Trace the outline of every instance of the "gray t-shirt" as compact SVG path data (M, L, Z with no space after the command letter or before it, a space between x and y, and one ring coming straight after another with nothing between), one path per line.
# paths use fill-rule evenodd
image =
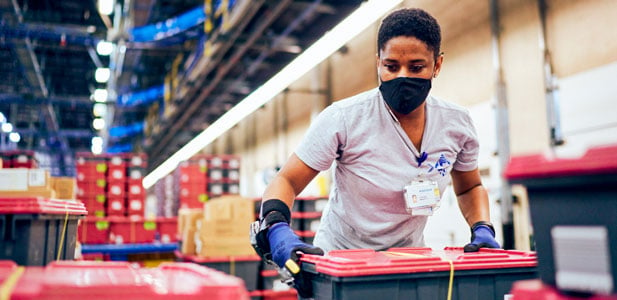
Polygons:
M403 193L404 187L417 177L437 182L442 194L451 180L449 175L452 169L467 171L477 169L478 141L469 113L462 107L429 96L426 101L427 120L420 151L428 153L428 158L419 166L416 159L421 153L416 149L383 99L377 88L334 103L323 110L312 123L295 153L302 161L315 170L325 171L335 162L334 178L327 206L324 210L314 244L327 251L338 249L371 248L377 250L383 250L393 247L424 247L423 231L427 220L427 216L412 216L406 211Z

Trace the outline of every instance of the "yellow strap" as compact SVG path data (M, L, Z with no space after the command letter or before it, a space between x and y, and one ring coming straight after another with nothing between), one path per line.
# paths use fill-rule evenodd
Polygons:
M231 275L235 275L235 262L234 257L231 257L230 260L230 273Z
M65 210L66 212L63 227L61 234L61 237L60 242L58 247L57 256L56 260L60 260L64 242L67 226L69 214L68 211L68 207L66 203L65 204Z
M18 266L16 270L14 270L8 278L4 281L0 287L0 300L6 300L10 299L10 297L18 281L25 270L26 269L22 266Z
M454 272L454 266L452 261L450 260L448 260L448 261L450 265L450 271L449 282L448 287L447 300L451 300L452 295L452 291Z
M389 251L383 251L384 254L388 256L398 257L400 256L404 257L423 258L427 257L428 256L418 254L410 253L399 252Z

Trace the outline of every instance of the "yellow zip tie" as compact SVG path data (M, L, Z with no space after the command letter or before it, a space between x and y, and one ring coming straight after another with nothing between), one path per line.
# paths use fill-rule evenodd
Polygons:
M23 266L18 266L16 270L12 272L10 276L4 281L0 287L0 300L9 300L14 289L25 269Z
M231 275L235 275L235 261L233 257L230 257L230 273Z
M454 273L454 266L452 261L450 260L448 260L448 261L450 265L450 271L449 282L448 287L447 300L451 300L452 294L453 279Z
M68 217L69 217L68 208L67 204L65 202L65 210L66 212L63 227L61 234L61 237L60 242L58 248L57 256L56 260L60 260L64 242L66 230L67 229Z

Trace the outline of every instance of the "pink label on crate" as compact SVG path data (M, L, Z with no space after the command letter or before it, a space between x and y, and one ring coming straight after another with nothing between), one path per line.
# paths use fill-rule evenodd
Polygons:
M120 187L115 185L113 186L112 186L110 190L113 195L120 195L122 191Z
M113 157L110 162L113 165L121 165L122 163L122 158L120 157Z
M239 194L239 186L237 184L233 184L229 186L229 193L234 194Z
M77 195L80 196L84 196L85 192L84 192L83 188L79 188L78 186L77 191Z
M189 193L188 189L182 188L181 191L181 195L183 196L187 196Z
M17 162L22 163L26 163L28 161L28 157L24 155L19 155L17 158Z
M139 170L132 170L130 173L130 177L133 179L138 179L142 178L142 172Z
M207 160L202 158L202 160L201 158L198 162L198 165L201 167L206 167L207 165Z
M239 160L235 159L230 159L228 163L230 168L238 168L239 166Z
M77 161L78 165L81 165L85 164L85 159L83 157L79 157Z
M181 177L181 182L188 182L190 178L187 174L182 174Z
M141 194L141 187L138 185L132 185L130 189L130 192L133 194Z
M141 210L142 206L142 204L140 200L132 200L130 203L130 208L133 210Z
M122 210L122 203L119 201L113 201L111 204L112 211L113 210Z
M134 156L131 161L132 165L141 165L142 163L142 158L138 156Z
M212 193L216 195L218 195L222 194L223 190L222 185L216 184L217 185L212 185L211 190Z
M85 179L85 175L82 173L80 171L77 175L77 179L80 181L83 181Z
M211 161L211 165L214 166L218 167L222 166L222 159L218 157L213 157Z
M239 172L235 170L230 170L228 174L228 178L234 180L238 180L239 178Z
M171 241L171 239L169 235L167 234L162 234L161 238L161 242L164 243L170 243Z
M120 170L114 170L112 174L112 178L119 179L123 178L123 172Z
M216 180L222 179L223 175L222 174L222 170L212 170L210 174L211 179Z

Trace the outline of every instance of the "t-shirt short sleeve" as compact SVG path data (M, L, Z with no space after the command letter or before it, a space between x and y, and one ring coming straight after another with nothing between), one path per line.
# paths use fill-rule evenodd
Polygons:
M465 138L461 140L461 149L457 155L457 159L452 168L459 171L471 171L477 168L478 166L479 144L477 134L472 120L467 111L463 116L464 127L465 133Z
M322 171L329 169L332 163L339 155L345 140L345 121L340 108L333 104L324 109L312 122L304 137L294 152L302 161L315 170Z

